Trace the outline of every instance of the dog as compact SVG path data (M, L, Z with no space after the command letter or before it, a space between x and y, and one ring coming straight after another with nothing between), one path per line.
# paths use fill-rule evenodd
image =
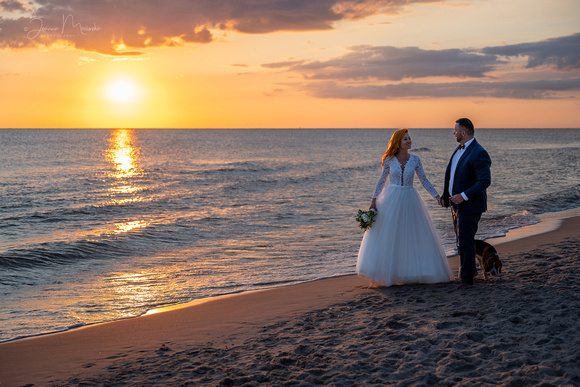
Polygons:
M489 273L493 276L499 276L501 272L502 263L496 250L492 245L484 241L480 240L475 240L475 245L476 257L480 264L481 269L483 273L484 280L488 280L488 276L487 273Z

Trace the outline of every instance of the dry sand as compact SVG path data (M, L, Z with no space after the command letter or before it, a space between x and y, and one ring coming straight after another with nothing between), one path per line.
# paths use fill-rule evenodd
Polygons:
M178 385L481 385L523 386L580 385L580 301L578 292L580 279L580 217L566 219L558 230L496 246L504 263L503 276L486 282L478 281L474 290L456 291L459 282L431 285L411 285L374 289L367 288L368 280L355 276L338 277L292 286L222 298L166 312L39 337L0 344L0 386L39 385L105 385L109 386Z

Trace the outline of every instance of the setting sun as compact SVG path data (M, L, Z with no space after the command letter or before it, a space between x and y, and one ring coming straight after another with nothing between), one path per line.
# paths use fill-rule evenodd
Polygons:
M105 91L106 98L110 101L116 103L131 103L135 102L140 98L141 92L140 87L133 81L129 79L117 79L107 84Z

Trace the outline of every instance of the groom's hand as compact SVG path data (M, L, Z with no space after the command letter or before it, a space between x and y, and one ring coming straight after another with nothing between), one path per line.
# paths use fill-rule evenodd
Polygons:
M464 200L463 196L460 194L455 194L457 195L453 195L450 199L451 202L455 204L459 204L463 202Z

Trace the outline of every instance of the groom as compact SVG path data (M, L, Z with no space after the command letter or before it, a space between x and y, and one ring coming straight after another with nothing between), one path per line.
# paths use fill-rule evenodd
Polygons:
M474 285L474 277L477 273L475 262L475 244L474 239L482 213L487 210L487 201L486 188L490 186L491 182L490 166L491 160L486 150L474 139L474 125L468 118L461 118L456 121L454 135L459 145L453 154L447 167L445 175L445 182L442 201L443 206L452 208L452 215L460 257L460 275L462 282L458 290L471 289Z

